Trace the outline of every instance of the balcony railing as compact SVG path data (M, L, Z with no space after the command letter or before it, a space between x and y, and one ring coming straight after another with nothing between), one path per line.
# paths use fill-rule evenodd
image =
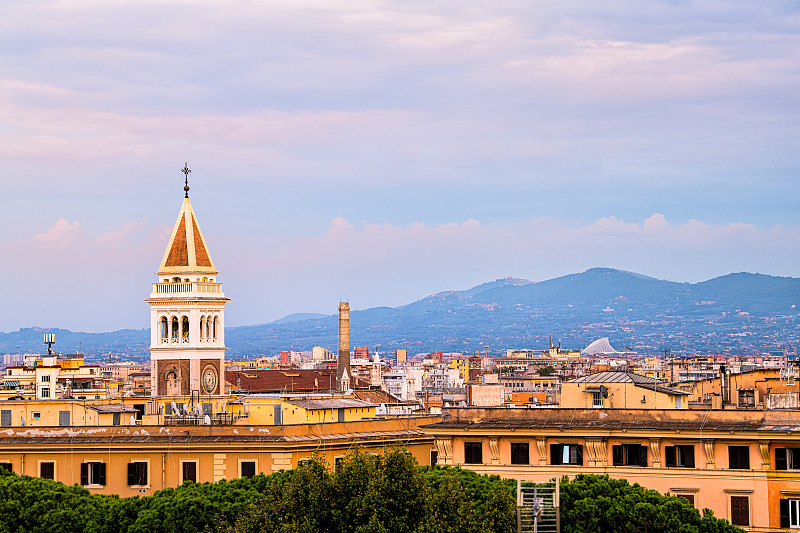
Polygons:
M206 293L221 293L221 283L211 282L170 282L166 283L153 283L153 292L157 294L170 294L195 292Z

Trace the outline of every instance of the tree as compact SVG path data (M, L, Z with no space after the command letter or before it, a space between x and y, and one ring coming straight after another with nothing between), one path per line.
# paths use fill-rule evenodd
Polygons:
M715 518L710 510L704 509L704 517L685 499L646 489L637 484L631 485L624 479L614 479L606 476L578 474L571 482L565 475L561 483L561 521L564 533L609 533L613 532L682 533L744 533L741 529L734 526L725 520Z
M539 369L537 373L541 376L551 376L555 374L556 372L555 368L551 365L548 365L544 367Z

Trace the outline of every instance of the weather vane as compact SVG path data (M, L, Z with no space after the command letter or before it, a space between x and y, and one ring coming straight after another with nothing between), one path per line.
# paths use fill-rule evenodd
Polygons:
M190 189L188 185L188 176L191 172L191 171L188 166L188 163L185 163L184 167L181 171L185 176L185 184L184 188L185 194L185 198L188 198L188 192Z

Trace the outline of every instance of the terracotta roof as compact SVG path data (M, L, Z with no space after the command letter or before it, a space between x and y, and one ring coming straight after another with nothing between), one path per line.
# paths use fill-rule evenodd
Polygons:
M165 275L191 273L202 273L216 275L217 273L207 247L189 199L185 197L172 232L158 272L159 275Z
M372 389L368 390L354 390L354 395L359 399L370 402L374 404L378 404L382 403L386 404L407 403L388 392L380 389ZM410 403L416 403L415 401Z
M250 370L232 371L228 370L225 374L226 381L243 392L260 393L289 392L307 392L337 390L335 371L307 370Z
M295 400L287 400L287 403L309 410L320 410L346 408L364 408L375 407L375 404L356 399L346 398L333 398L329 399Z

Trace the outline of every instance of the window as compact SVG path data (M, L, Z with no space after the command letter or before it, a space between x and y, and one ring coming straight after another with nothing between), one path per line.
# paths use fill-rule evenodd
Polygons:
M50 396L50 389L48 388L42 388L41 391L41 397L44 398L49 398Z
M694 468L695 466L694 453L694 445L676 445L674 446L665 446L665 463L667 467L675 467Z
M750 469L749 446L728 446L729 458L729 469Z
M438 451L433 449L430 453L430 465L432 466L436 466L438 462Z
M0 410L0 427L7 427L11 426L11 418L12 420L11 409L5 410Z
M250 478L256 475L256 465L255 461L242 461L240 466L241 470L241 477L246 478Z
M464 464L483 464L482 449L482 442L464 442Z
M694 506L695 504L695 498L694 494L677 494L676 497L684 499L692 505Z
M780 527L785 528L800 528L800 499L780 499Z
M55 466L54 462L40 462L40 478L52 480L54 479Z
M136 411L135 415L135 419L141 421L145 413L145 404L133 404L133 407Z
M32 412L32 419L35 420L40 420L41 418L41 413L39 412Z
M583 457L582 446L578 444L551 444L550 448L551 452L551 464L556 465L583 465Z
M194 461L182 461L182 482L190 481L195 483L197 480L197 463Z
M731 496L730 501L731 510L730 519L731 524L741 526L749 526L749 496Z
M0 469L4 469L8 471L9 472L13 472L13 467L12 463L6 462L0 462Z
M119 426L120 424L121 417L121 413L117 412L118 413L112 413L112 425L115 426Z
M529 464L529 443L519 443L511 442L511 464L518 464L525 465Z
M81 485L106 485L106 464L101 462L89 462L81 464Z
M41 382L45 383L49 383L51 379L52 378L48 375L45 375L41 376Z
M592 407L595 408L600 408L604 407L604 400L602 392L598 391L594 392L592 392Z
M738 389L738 407L743 408L749 407L754 408L755 406L755 389Z
M647 466L647 447L639 444L622 444L612 446L612 461L614 466Z
M775 448L775 470L796 470L800 469L800 448Z
M148 463L141 461L139 462L132 462L128 464L128 485L133 486L141 486L148 485Z
M339 473L342 469L344 465L345 458L343 457L339 457L335 458L335 463L334 468L336 473Z
M59 411L59 426L70 426L70 411Z

